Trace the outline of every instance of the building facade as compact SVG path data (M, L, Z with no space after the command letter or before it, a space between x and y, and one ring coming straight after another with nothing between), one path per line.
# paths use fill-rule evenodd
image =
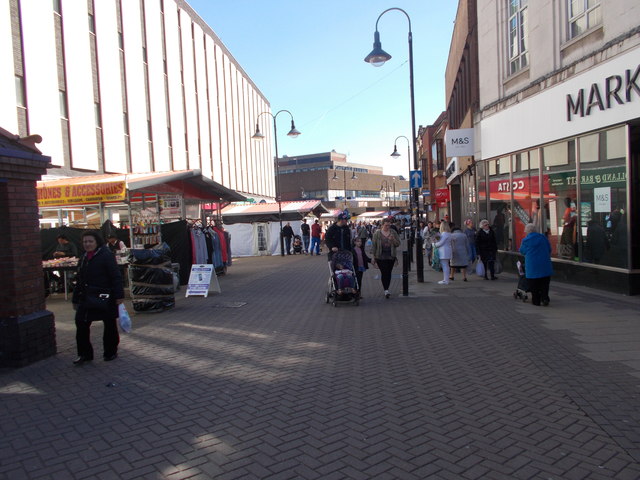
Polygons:
M406 207L408 200L408 182L405 178L384 175L382 167L360 164L348 163L346 155L333 151L322 153L278 158L278 175L283 200L318 199L329 206L348 207L357 212L361 212L371 208Z
M504 252L507 263L514 258L523 237L525 224L534 222L550 239L556 277L631 294L640 293L640 227L637 221L640 201L640 4L633 0L557 0L546 2L529 2L525 0L484 0L477 12L478 34L480 106L474 122L478 218L488 218L496 231L500 249Z
M223 185L246 195L274 197L275 193L270 121L259 122L267 141L255 142L250 139L259 114L271 110L268 101L211 29L184 0L0 0L0 51L4 64L0 72L0 126L21 136L38 134L44 137L40 149L52 158L48 176L75 176L93 173L128 173L198 169L206 176Z
M446 160L444 175L449 193L448 207L451 220L457 225L461 225L465 219L475 217L477 213L476 206L476 188L474 174L474 160L472 152L462 155L456 155L452 142L464 136L464 132L471 133L474 126L474 115L479 106L478 44L477 23L477 0L460 0L457 11L445 76L445 96L447 100L447 129L449 134L445 136L444 149Z
M426 219L432 221L442 218L449 213L449 190L446 183L445 172L446 159L444 145L444 137L447 127L447 112L442 112L433 124L426 126L420 126L418 130L417 148L422 170L423 178L425 179L422 194L424 205L423 211Z

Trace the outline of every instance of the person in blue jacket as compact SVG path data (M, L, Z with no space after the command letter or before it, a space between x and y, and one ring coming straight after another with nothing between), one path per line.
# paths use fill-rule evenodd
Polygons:
M532 296L532 304L539 306L541 305L546 306L550 303L549 294L550 277L553 273L551 258L551 246L546 236L537 232L535 224L530 223L526 225L524 230L525 236L519 250L525 257L525 275L528 280Z

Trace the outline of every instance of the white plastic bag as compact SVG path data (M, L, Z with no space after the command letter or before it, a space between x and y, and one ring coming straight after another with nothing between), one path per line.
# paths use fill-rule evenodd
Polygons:
M118 308L119 316L119 325L121 329L124 333L130 333L132 326L131 319L128 313L124 304L119 304Z
M479 259L476 263L476 274L479 276L484 277L485 275L485 270L483 262L480 260Z

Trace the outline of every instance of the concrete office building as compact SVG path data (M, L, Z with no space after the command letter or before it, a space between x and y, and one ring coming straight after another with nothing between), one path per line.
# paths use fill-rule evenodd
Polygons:
M270 110L269 103L208 25L183 0L0 0L0 50L3 67L0 71L0 126L22 137L37 133L44 138L39 148L52 159L53 168L48 171L49 176L76 176L94 173L119 173L200 169L203 175L229 188L250 196L274 197L275 191L270 121L268 115L261 118L261 129L267 138L260 143L251 140L258 114Z
M315 199L323 201L327 206L348 207L353 211L359 213L369 210L394 207L405 208L408 203L408 181L402 177L384 175L382 167L362 164L347 163L347 155L332 151L322 153L294 156L286 156L278 159L279 180L283 200Z
M637 220L640 210L640 5L636 0L556 0L544 2L486 0L478 3L477 14L480 104L475 119L475 148L478 218L488 218L494 226L505 261L511 264L521 243L526 223L533 222L550 238L556 278L632 294L640 293L640 225Z

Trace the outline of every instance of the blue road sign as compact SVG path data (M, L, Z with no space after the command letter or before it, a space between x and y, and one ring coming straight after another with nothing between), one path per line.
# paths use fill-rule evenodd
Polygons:
M422 177L422 171L420 170L411 170L410 175L410 188L413 189L418 189L422 188L423 184Z

